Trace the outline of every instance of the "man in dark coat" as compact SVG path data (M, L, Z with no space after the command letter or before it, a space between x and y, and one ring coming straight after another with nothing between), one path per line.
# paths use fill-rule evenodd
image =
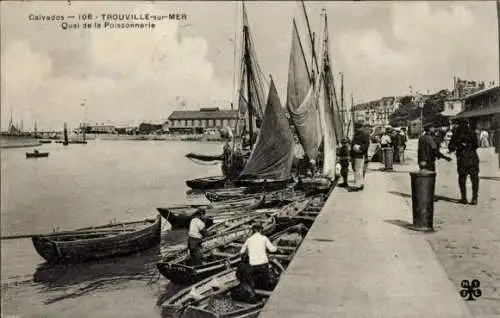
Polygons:
M365 160L368 160L368 150L370 142L370 136L363 130L363 125L358 123L355 127L356 131L351 144L351 156L354 163L354 186L348 190L351 192L362 191L364 187L364 178L363 173Z
M461 198L460 202L467 205L467 200L466 185L467 175L469 175L471 180L473 193L472 199L470 203L472 205L476 205L478 200L479 180L478 173L479 175L479 158L477 153L478 141L475 133L467 121L464 120L460 121L458 126L455 130L448 146L450 152L456 152L457 162L457 170L459 177L458 181L460 190Z
M434 135L434 127L431 125L427 125L424 129L425 133L419 138L418 145L418 160L419 168L423 170L436 171L435 164L435 160L441 158L451 161L451 158L444 155L440 152L438 146L437 146L433 137Z
M349 150L348 139L346 138L342 138L341 143L341 147L338 148L337 151L338 160L341 166L341 170L340 173L343 179L343 183L342 183L337 186L347 188L348 186L348 182L349 160Z

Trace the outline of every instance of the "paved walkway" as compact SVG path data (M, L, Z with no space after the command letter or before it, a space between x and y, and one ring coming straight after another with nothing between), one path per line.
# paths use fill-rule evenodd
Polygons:
M349 193L344 189L338 188L333 191L322 212L318 217L260 316L264 318L285 317L320 317L351 318L376 317L386 318L395 317L435 318L458 317L471 317L470 312L459 294L459 290L452 284L426 239L426 234L412 232L398 225L412 221L411 211L403 198L390 193L398 190L390 175L371 170L367 175L367 183L363 192Z

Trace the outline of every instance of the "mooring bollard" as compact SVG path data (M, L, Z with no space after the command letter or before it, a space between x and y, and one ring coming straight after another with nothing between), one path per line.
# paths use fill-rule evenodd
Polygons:
M384 170L393 170L393 166L394 152L393 147L385 147L383 148L384 154Z
M435 188L436 172L425 170L420 170L422 171L410 172L411 180L412 202L413 225L409 228L418 231L430 232L434 230L433 225L434 203L434 192Z

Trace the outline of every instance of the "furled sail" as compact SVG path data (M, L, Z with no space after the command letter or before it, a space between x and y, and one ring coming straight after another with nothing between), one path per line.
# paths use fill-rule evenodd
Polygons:
M239 179L263 179L279 181L283 180L287 180L292 178L291 172L293 156L294 139L284 110L281 105L278 94L273 81L271 77L270 89L260 132L257 141L248 161Z
M332 179L335 178L336 152L337 144L339 143L342 132L342 123L340 119L336 97L334 93L335 92L333 72L330 60L328 33L327 17L325 12L324 18L323 45L321 57L321 65L320 69L322 81L321 89L322 95L320 99L320 115L323 132L323 155L324 161L322 174Z
M290 58L287 91L287 100L286 104L293 123L297 131L301 145L302 145L306 154L309 159L316 159L317 157L322 135L318 113L318 101L319 85L314 83L314 78L310 75L307 64L298 33L296 24L294 19L293 24L291 53Z

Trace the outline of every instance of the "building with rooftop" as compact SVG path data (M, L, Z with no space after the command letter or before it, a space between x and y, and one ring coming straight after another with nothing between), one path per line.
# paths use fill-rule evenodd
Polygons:
M492 136L494 128L493 125L493 118L495 115L500 113L500 85L495 85L488 88L476 92L464 97L464 110L452 118L455 119L466 118L481 131L483 129L489 131Z
M383 126L388 125L389 121L389 116L398 108L399 104L399 97L383 97L380 99L360 104L354 105L353 109L354 113L354 117L356 122L361 122L374 126Z
M172 112L164 126L164 130L168 129L170 132L197 133L201 133L207 130L219 130L228 127L233 127L238 115L237 110L227 109L220 109L217 107L212 108L200 108L199 110L177 111Z

